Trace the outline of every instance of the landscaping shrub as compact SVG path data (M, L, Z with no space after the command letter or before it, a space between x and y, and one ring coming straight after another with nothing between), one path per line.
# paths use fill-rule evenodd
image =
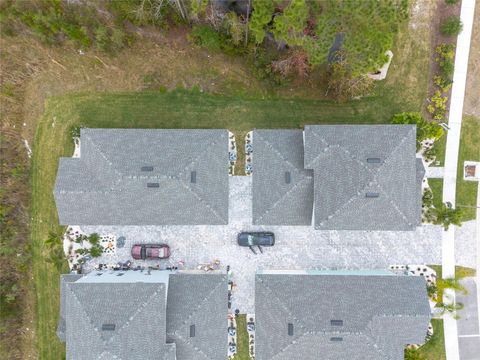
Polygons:
M278 60L278 53L267 47L265 48L259 48L255 51L253 60L251 68L252 74L257 78L261 80L268 80L277 85L282 83L282 78L277 72L272 69L272 63Z
M435 60L439 63L440 73L434 77L434 83L438 86L444 91L448 90L453 82L454 64L455 49L455 45L451 44L440 44L436 49L437 56Z
M459 0L445 0L445 3L448 5L453 5L457 4Z
M411 348L407 348L406 350L405 348L404 359L407 360L427 360L427 358L417 349Z
M429 207L433 206L433 192L428 188L426 188L423 193L422 198L422 206L426 208L431 208Z
M446 107L446 102L448 101L448 97L447 96L442 94L441 90L436 90L430 100L430 104L427 107L427 111L432 115L434 120L440 121L444 119L445 117L447 108Z
M205 25L197 25L192 28L191 34L190 32L190 37L194 44L215 51L219 51L223 49L224 45L225 39L222 38L221 34L209 26Z
M458 35L462 30L463 26L461 21L458 17L454 16L451 16L445 20L441 25L440 30L442 35L447 36L451 36Z
M437 123L433 122L429 122L424 119L420 113L416 112L405 112L403 113L395 114L391 119L392 124L415 124L417 127L416 137L417 143L417 150L420 149L421 142L426 139L432 139L436 140L442 137L444 133L444 130Z
M425 151L423 155L426 161L432 161L436 158L437 154L437 150L435 147L431 147L426 150Z

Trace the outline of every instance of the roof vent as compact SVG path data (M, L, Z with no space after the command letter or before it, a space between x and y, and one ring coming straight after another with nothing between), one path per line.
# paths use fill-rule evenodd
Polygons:
M290 184L291 182L291 176L290 172L286 171L288 172L285 172L285 182L286 184Z
M293 336L294 334L294 325L292 323L288 323L288 334L289 336Z
M195 325L193 324L194 325L190 325L190 337L195 337Z
M191 171L191 175L190 179L191 183L196 183L196 171Z
M381 159L379 158L367 158L367 163L381 163Z
M98 272L97 271L96 276L102 276L103 274L104 273Z
M330 341L335 342L339 342L343 341L343 337L332 337L331 336Z
M343 320L331 320L331 322L330 320L331 326L343 326Z
M159 183L147 183L147 188L159 188Z
M102 324L102 330L105 331L114 331L115 329L115 324Z
M122 276L125 274L123 273L117 273L116 277L117 276Z
M379 193L373 192L367 192L365 195L366 198L377 198L379 197Z
M141 168L141 172L142 171L150 172L154 170L153 166L142 166Z

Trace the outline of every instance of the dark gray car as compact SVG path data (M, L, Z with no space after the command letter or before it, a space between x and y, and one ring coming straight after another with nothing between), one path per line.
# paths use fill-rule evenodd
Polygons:
M237 241L239 246L249 247L256 255L256 252L253 247L257 245L261 253L263 252L261 246L273 246L275 243L275 238L273 232L243 232L237 235Z

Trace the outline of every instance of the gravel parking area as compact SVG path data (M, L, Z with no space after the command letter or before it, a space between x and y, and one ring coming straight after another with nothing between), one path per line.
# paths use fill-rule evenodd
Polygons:
M232 307L244 313L254 313L254 276L256 269L325 269L340 268L345 269L385 268L392 264L434 264L441 263L441 227L429 225L419 227L416 231L408 232L318 231L309 226L272 226L264 227L251 225L251 176L232 176L230 180L230 220L227 226L81 226L82 230L88 233L110 234L125 237L125 247L116 249L116 254L104 256L90 261L87 265L87 269L99 263L114 263L131 259L130 250L133 243L168 243L172 251L170 260L134 262L134 265L153 266L160 264L161 268L177 265L179 261L184 261L186 269L194 269L200 264L209 263L216 259L220 260L223 269L229 264L232 272L231 280L235 283ZM236 243L236 234L246 230L266 230L275 232L276 244L271 248L264 248L264 253L255 255L247 248L241 248Z

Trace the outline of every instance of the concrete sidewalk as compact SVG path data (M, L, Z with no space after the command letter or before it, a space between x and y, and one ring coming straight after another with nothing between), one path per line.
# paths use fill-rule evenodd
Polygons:
M460 17L463 24L463 30L457 38L454 73L448 124L449 128L447 135L446 154L445 158L443 192L443 202L450 202L455 208L456 192L457 166L458 162L460 138L467 73L475 6L475 0L462 0L461 11ZM442 235L442 272L443 278L451 278L455 276L455 239L454 237L455 231L452 225L448 231L444 231ZM447 360L460 360L457 324L456 320L447 315L444 319L445 347ZM444 292L444 302L455 302L455 293L449 290Z

